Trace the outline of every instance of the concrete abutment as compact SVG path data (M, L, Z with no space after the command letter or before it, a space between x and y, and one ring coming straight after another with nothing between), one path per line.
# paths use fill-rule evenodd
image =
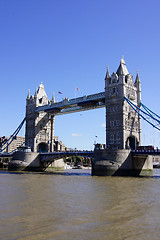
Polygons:
M94 161L92 161L92 176L152 176L153 174L153 167L152 160L151 156L147 155L134 155L130 150L124 149L98 149L100 150L95 150Z
M35 171L37 172L50 171L64 169L64 162L62 158L60 159L47 162L48 161L41 161L40 156L40 154L35 152L22 152L18 151L20 152L15 152L13 155L13 157L8 166L8 169L11 171Z

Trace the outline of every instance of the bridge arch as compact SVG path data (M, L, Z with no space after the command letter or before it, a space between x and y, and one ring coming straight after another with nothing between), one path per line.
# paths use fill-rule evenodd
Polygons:
M132 135L128 137L126 143L126 148L131 148L129 149L135 150L136 146L140 145L139 144L139 143L136 137Z
M46 143L42 142L38 144L37 148L37 152L48 152L48 145Z

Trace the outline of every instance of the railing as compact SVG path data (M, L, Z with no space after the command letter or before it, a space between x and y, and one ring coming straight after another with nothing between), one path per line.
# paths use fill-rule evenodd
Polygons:
M154 155L160 155L160 149L155 149L153 150L131 150L131 153L140 154Z

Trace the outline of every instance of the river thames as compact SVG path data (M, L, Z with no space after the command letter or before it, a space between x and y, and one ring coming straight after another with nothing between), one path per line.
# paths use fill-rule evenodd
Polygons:
M56 240L83 240L81 239L101 240L105 239L109 240L152 239L160 240L160 170L155 168L153 177L143 177L139 178L127 177L101 177L91 176L90 170L79 170L73 169L60 174L46 173L13 173L5 171L0 171L0 239L12 239L39 240L43 239Z

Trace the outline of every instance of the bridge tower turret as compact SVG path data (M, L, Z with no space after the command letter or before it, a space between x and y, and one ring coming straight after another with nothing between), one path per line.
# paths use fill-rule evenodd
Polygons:
M117 73L113 72L111 76L110 76L108 67L105 79L105 94L106 116L106 144L107 148L115 149L130 149L128 148L134 149L136 146L141 144L141 120L139 116L129 105L124 99L124 95L136 105L140 107L141 95L141 85L139 77L137 72L136 80L134 83L132 75L128 71L124 59L122 58L119 66L116 72Z
M45 105L49 103L49 101L46 92L45 92L43 84L41 83L37 91L37 88L34 95L35 96L31 95L29 91L26 101L26 121L25 142L26 146L31 147L32 151L35 152L44 151L48 151L48 152L53 150L53 146L50 146L54 144L53 138L54 140L54 116L49 116L49 114L42 112L36 113L36 107Z
M141 105L141 82L139 77L138 70L137 73L135 82L135 86L137 89L137 105L140 109ZM141 118L139 114L138 117L138 125L139 139L140 144L141 142Z

